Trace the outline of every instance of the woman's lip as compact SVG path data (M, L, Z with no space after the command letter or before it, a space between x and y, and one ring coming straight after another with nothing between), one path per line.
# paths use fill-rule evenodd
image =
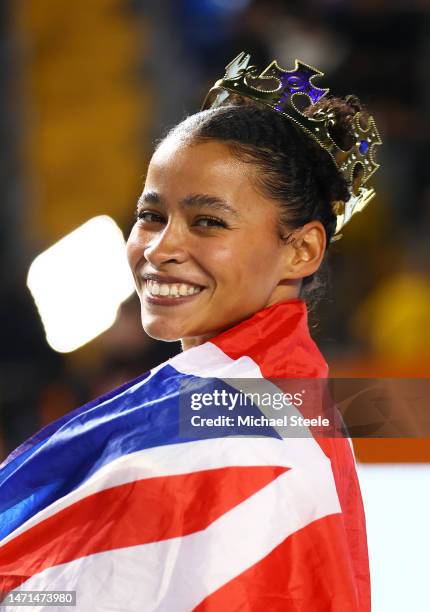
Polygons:
M144 293L146 301L151 304L163 306L172 306L179 305L192 300L200 295L204 289L203 289L197 293L176 298L174 297L171 298L163 296L155 296L151 294L145 289Z

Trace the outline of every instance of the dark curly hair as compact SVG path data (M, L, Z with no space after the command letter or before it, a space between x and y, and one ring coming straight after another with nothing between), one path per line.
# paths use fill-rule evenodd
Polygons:
M255 186L262 194L278 203L280 208L279 232L281 239L287 233L313 220L319 220L325 228L328 248L336 227L336 216L331 209L331 203L336 200L346 201L349 197L349 186L329 155L316 141L288 119L264 105L236 95L230 95L225 105L189 116L169 132L167 137L174 135L195 142L214 140L225 142L234 156L243 162L252 164L256 169ZM337 145L346 150L351 147L350 123L353 116L363 109L357 97L349 96L344 99L332 97L324 98L304 112L310 116L329 107L336 117L336 124L331 134ZM300 296L306 301L309 312L314 311L316 304L325 296L327 281L327 251L318 272L303 279Z

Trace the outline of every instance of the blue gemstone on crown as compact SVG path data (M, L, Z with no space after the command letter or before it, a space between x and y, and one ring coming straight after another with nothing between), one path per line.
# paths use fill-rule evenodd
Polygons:
M366 140L361 140L359 146L359 151L361 155L366 155L369 149L369 142Z

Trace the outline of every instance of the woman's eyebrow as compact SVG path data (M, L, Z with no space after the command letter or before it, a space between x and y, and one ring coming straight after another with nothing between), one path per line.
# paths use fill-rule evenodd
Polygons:
M142 194L139 198L137 202L137 206L141 205L145 203L150 204L163 204L163 202L159 195L155 192L153 191L143 192Z
M201 207L207 207L220 212L224 212L233 216L237 218L240 216L237 210L234 208L223 199L218 197L207 194L191 194L180 201L180 206Z
M237 218L240 216L237 210L234 208L223 199L209 194L191 194L182 199L179 203L180 206L187 207L208 207L220 212L223 212L231 215ZM138 201L138 206L144 204L157 204L165 207L164 200L159 195L159 194L153 191L148 191L141 195Z

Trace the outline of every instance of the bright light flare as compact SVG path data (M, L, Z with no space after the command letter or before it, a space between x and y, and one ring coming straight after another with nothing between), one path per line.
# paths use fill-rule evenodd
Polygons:
M85 344L109 328L115 321L119 306L130 296L134 289L133 278L127 263L124 238L120 229L112 218L102 215L91 219L53 245L35 258L30 267L27 278L27 284L35 301L44 326L47 340L51 347L58 352L70 352Z

